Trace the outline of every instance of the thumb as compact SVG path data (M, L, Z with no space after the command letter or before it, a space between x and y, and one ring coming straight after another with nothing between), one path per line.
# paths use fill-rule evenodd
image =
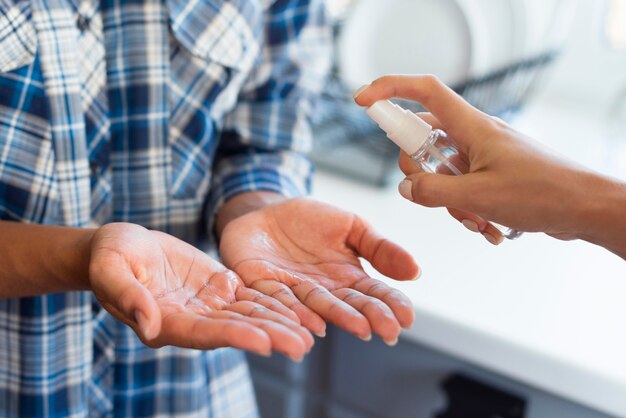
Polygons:
M408 252L398 245L382 237L366 222L362 218L355 216L353 221L351 230L347 242L351 248L355 250L357 254L367 260L376 270L385 275L397 280L415 280L420 276L421 270L412 256Z
M406 199L426 207L442 207L455 208L463 210L469 210L470 198L473 194L471 184L471 175L455 176L420 172L408 176L399 184L398 189L399 193Z
M369 107L377 101L396 97L416 101L425 107L441 124L444 129L457 140L463 141L467 132L481 133L491 119L486 115L471 105L436 77L431 75L392 75L382 77L376 80L369 86L358 91L355 98L357 105ZM482 135L478 134L474 139L480 140Z
M118 263L108 263L104 268L97 266L90 266L90 274L94 293L104 308L114 316L134 329L138 336L144 340L149 341L157 337L161 329L161 312L153 296L148 289L139 282L128 266L124 263L120 269Z

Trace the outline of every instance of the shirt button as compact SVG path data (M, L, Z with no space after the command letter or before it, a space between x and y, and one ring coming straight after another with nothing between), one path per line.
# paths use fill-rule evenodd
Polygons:
M94 162L90 162L89 167L90 171L90 175L95 178L96 177L98 177L100 170L99 164L98 164Z
M83 15L79 15L77 21L77 25L80 31L84 32L89 29L90 22L89 18Z

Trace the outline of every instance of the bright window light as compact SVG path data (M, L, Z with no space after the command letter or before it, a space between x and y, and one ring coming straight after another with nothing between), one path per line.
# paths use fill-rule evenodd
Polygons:
M606 34L610 43L613 48L626 50L626 0L610 0L607 17Z

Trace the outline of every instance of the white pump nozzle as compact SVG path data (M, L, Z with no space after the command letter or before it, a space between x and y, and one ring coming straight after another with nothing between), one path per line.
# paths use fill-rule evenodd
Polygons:
M388 137L406 153L412 155L416 153L430 137L433 128L415 114L387 100L382 100L375 103L366 110L367 114L371 118L378 124L380 128L386 132Z

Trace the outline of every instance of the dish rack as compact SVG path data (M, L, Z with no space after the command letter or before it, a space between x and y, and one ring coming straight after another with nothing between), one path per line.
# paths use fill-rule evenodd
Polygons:
M314 145L311 157L318 167L375 185L384 186L401 175L397 167L398 149L366 114L363 108L357 107L352 98L352 92L343 84L336 71L329 80L325 91L318 104L313 122ZM470 103L485 112L509 121L526 102L538 85L540 85L548 70L559 54L559 50L552 50L507 66L479 78L469 80L452 88ZM397 101L404 107L416 112L425 111L422 107L412 102Z

